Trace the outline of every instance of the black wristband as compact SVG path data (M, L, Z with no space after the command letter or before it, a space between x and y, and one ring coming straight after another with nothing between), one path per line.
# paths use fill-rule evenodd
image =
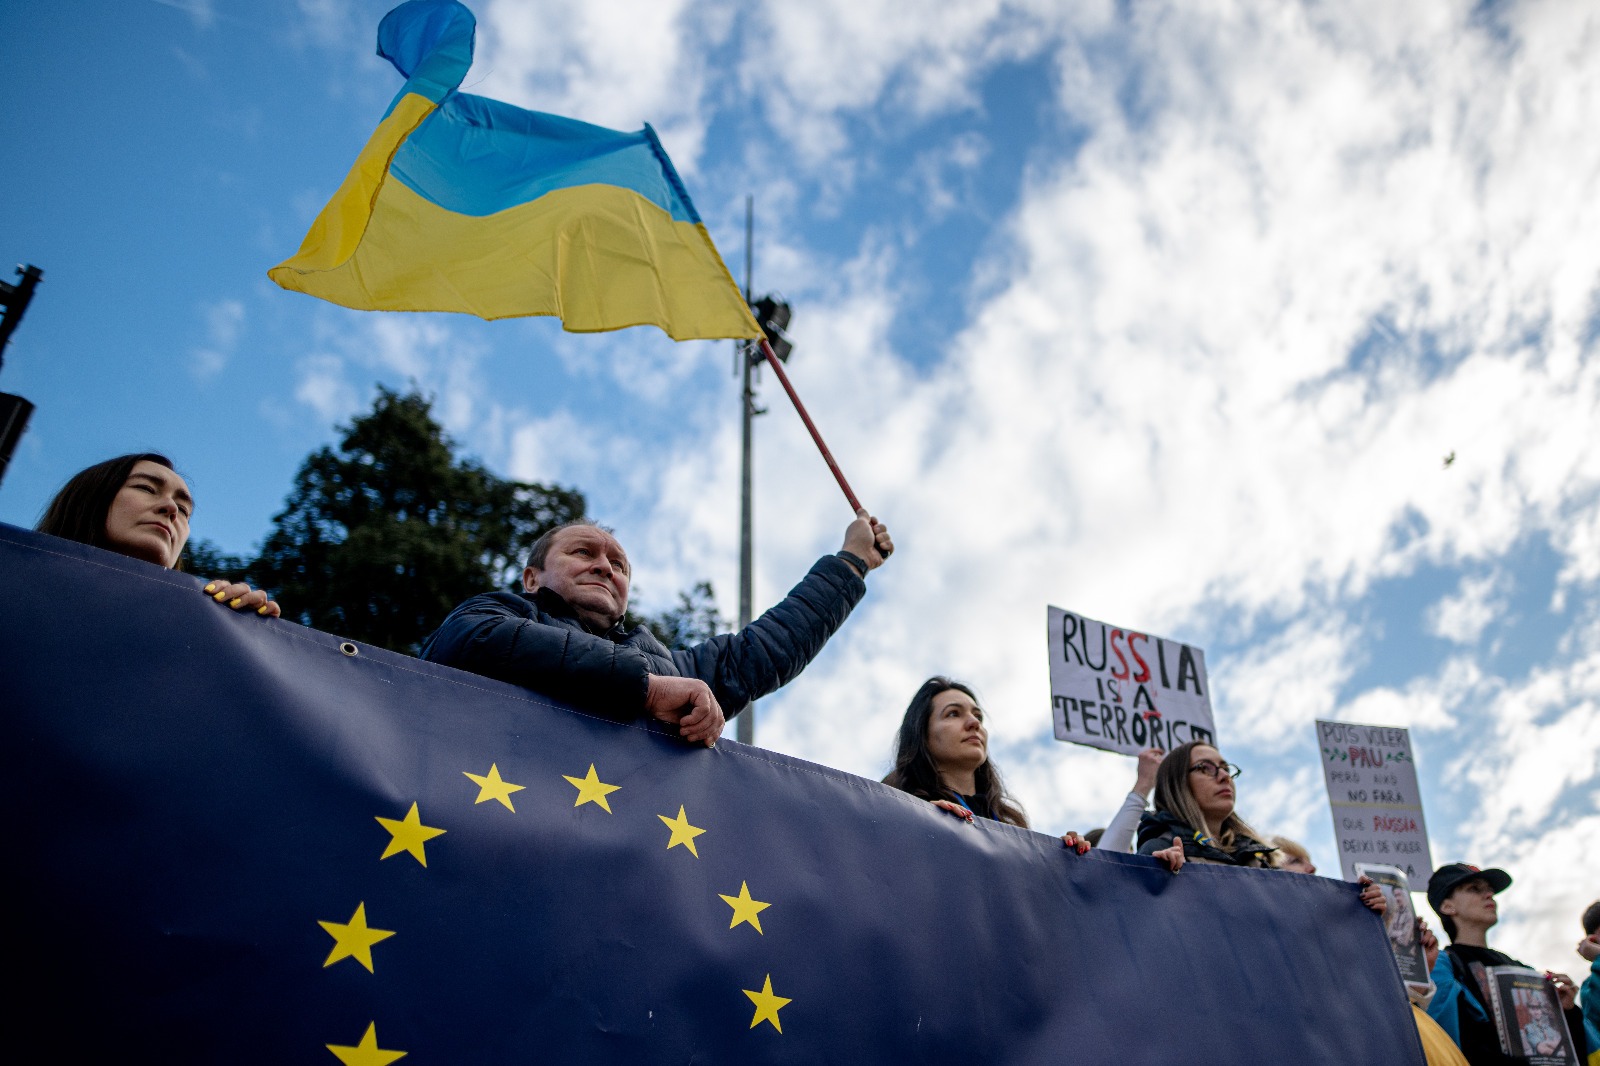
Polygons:
M841 550L835 554L852 566L857 572L859 577L864 580L870 568L864 559L851 552L845 550Z

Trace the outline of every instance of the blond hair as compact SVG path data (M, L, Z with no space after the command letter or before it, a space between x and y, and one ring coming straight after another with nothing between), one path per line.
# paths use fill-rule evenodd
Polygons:
M1212 747L1209 741L1191 741L1180 746L1167 754L1158 768L1154 807L1174 815L1202 834L1207 832L1206 818L1188 784L1190 752L1198 746ZM1262 837L1235 813L1230 812L1223 820L1210 844L1220 850L1231 853L1244 843L1261 843ZM1250 864L1269 865L1268 860L1258 853Z
M1313 863L1308 851L1302 844L1283 836L1274 836L1268 842L1278 849L1278 854L1273 857L1273 866L1282 867L1291 861L1298 860L1309 864Z

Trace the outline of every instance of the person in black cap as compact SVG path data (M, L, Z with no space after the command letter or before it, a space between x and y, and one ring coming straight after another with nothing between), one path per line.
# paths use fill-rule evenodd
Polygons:
M1455 1041L1472 1066L1500 1066L1526 1062L1503 1053L1483 986L1484 967L1527 965L1487 946L1487 931L1498 922L1498 906L1494 897L1512 884L1512 877L1500 868L1483 869L1464 863L1452 863L1436 869L1429 880L1428 899L1452 944L1439 954L1431 975L1437 989L1427 1012ZM1577 986L1569 976L1545 973L1555 988L1580 1062L1587 1060L1587 1043L1577 1002Z

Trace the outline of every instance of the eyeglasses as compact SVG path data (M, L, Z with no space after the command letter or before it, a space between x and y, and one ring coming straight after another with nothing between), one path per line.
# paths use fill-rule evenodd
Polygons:
M1237 778L1242 772L1241 768L1233 764L1225 762L1219 765L1208 760L1204 760L1188 768L1190 773L1200 773L1214 780L1224 774L1231 778Z

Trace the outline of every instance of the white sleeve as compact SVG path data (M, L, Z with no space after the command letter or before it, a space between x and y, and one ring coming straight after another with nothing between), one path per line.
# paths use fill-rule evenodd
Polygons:
M1135 792L1130 792L1102 835L1100 842L1097 846L1103 849L1125 853L1132 852L1137 828L1146 808L1144 797Z

